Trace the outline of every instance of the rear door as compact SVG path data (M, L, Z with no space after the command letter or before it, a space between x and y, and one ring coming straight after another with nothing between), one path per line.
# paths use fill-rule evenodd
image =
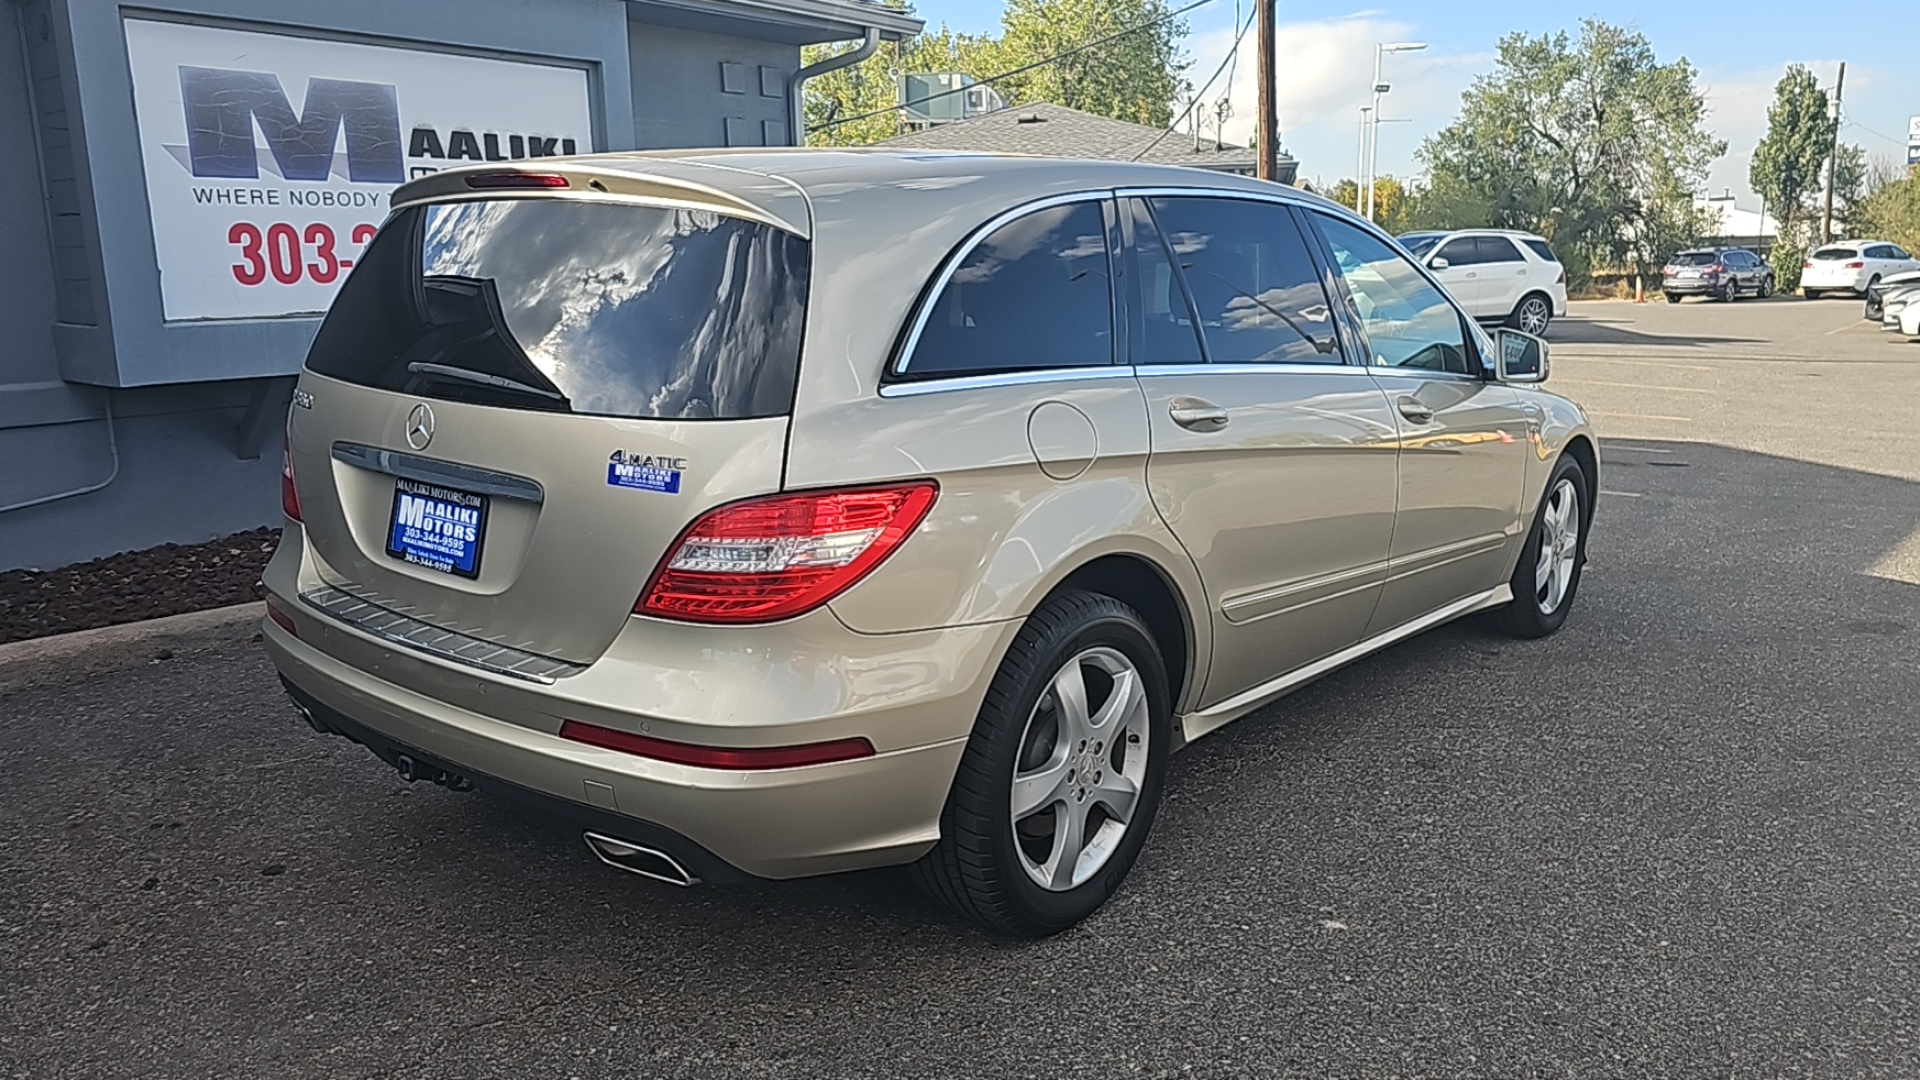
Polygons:
M435 626L577 664L593 661L618 634L661 556L696 515L718 503L779 490L806 303L811 245L793 232L717 210L608 200L506 197L410 207L389 220L341 291L312 347L289 429L292 464L308 545L329 587Z
M1215 646L1203 704L1215 703L1356 643L1368 623L1384 578L1394 510L1394 422L1385 396L1361 368L1345 362L1323 275L1289 207L1277 202L1192 196L1124 200L1135 287L1127 298L1132 356L1147 402L1151 449L1147 480L1156 508L1196 562L1207 592Z
M1344 283L1345 296L1365 338L1370 373L1392 402L1399 433L1397 516L1390 546L1389 575L1367 634L1385 632L1460 599L1494 588L1504 580L1508 547L1521 525L1521 496L1530 441L1529 415L1513 389L1484 377L1479 348L1484 336L1394 247L1357 224L1318 212L1310 214Z
M1528 261L1511 239L1501 236L1482 236L1475 238L1480 260L1482 303L1478 309L1470 309L1469 313L1478 318L1504 317L1512 312L1522 297L1537 285L1546 284L1532 280L1536 267Z

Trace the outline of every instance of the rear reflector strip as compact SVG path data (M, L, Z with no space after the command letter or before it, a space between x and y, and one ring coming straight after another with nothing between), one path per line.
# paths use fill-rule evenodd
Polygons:
M276 625L289 635L295 638L299 637L297 626L289 615L278 607L269 599L265 604L267 617Z
M565 739L633 755L677 764L724 770L756 770L788 768L860 759L875 756L874 746L866 738L853 738L794 746L766 748L725 748L701 746L658 739L574 721L564 721L559 734Z

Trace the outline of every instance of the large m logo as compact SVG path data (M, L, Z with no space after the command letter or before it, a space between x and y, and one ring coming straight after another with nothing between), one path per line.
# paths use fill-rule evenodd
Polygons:
M276 74L183 66L179 70L193 176L228 178L258 178L258 164L253 131L256 122L285 180L325 181L331 169L340 131L344 126L348 177L355 182L399 184L405 180L396 92L392 85L321 78L310 78L301 115L297 119Z

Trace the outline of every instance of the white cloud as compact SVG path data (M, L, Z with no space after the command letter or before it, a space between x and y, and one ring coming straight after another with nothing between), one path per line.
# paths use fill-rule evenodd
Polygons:
M1283 146L1302 162L1302 175L1328 183L1354 175L1357 162L1359 108L1369 102L1376 44L1419 39L1417 27L1369 11L1341 18L1279 24L1276 28L1276 95ZM1417 171L1413 153L1423 139L1450 122L1458 107L1460 94L1478 73L1492 67L1492 54L1451 54L1429 51L1387 55L1381 78L1393 86L1385 100L1379 150L1379 172L1407 177ZM1251 33L1242 45L1230 93L1232 113L1223 128L1226 139L1244 144L1251 138L1255 120L1255 54ZM1196 84L1208 76L1233 43L1233 31L1224 29L1195 36L1191 44ZM1223 94L1218 82L1207 94L1209 109ZM1210 137L1214 129L1210 118L1203 131Z

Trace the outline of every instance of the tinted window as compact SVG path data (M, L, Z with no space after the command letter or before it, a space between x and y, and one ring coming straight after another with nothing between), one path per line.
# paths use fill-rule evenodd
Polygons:
M1271 203L1205 198L1160 198L1151 200L1154 216L1173 252L1199 320L1211 363L1342 363L1331 313L1319 272L1287 207Z
M1717 254L1710 251L1704 252L1681 252L1672 259L1672 265L1681 266L1707 266L1715 264L1718 260Z
M1537 239L1523 239L1522 243L1541 259L1550 262L1558 262L1557 258L1553 253L1546 241Z
M1822 261L1836 261L1853 259L1859 257L1858 249L1851 248L1844 248L1831 247L1821 249L1813 253L1812 259Z
M1476 264L1482 260L1479 248L1474 238L1458 238L1444 245L1437 253L1437 257L1447 260L1450 266L1463 266Z
M1112 304L1105 222L1100 203L1088 201L1040 209L1001 226L972 248L952 274L928 313L903 374L908 378L1106 365L1113 362Z
M1345 221L1315 213L1314 218L1327 241L1368 337L1373 364L1466 374L1475 373L1462 316L1410 262L1382 240Z
M1871 258L1882 259L1891 259L1901 257L1894 253L1894 249L1889 245L1877 245L1866 250L1866 255Z
M1484 236L1476 239L1481 263L1521 262L1525 259L1511 241L1503 237L1491 236Z
M810 244L771 226L709 212L541 199L518 199L435 205L404 210L383 228L341 290L314 341L306 364L316 373L389 391L496 406L639 418L716 419L776 416L791 410L807 298Z
M1890 257L1901 260L1907 260L1911 259L1911 255L1903 249L1897 246L1890 245L1889 249L1892 253Z
M1192 364L1204 362L1196 325L1182 282L1174 271L1172 259L1142 199L1128 199L1125 206L1131 220L1133 267L1128 294L1130 346L1135 364Z
M1446 234L1442 233L1409 233L1398 238L1400 243L1412 254L1417 258L1424 258Z

